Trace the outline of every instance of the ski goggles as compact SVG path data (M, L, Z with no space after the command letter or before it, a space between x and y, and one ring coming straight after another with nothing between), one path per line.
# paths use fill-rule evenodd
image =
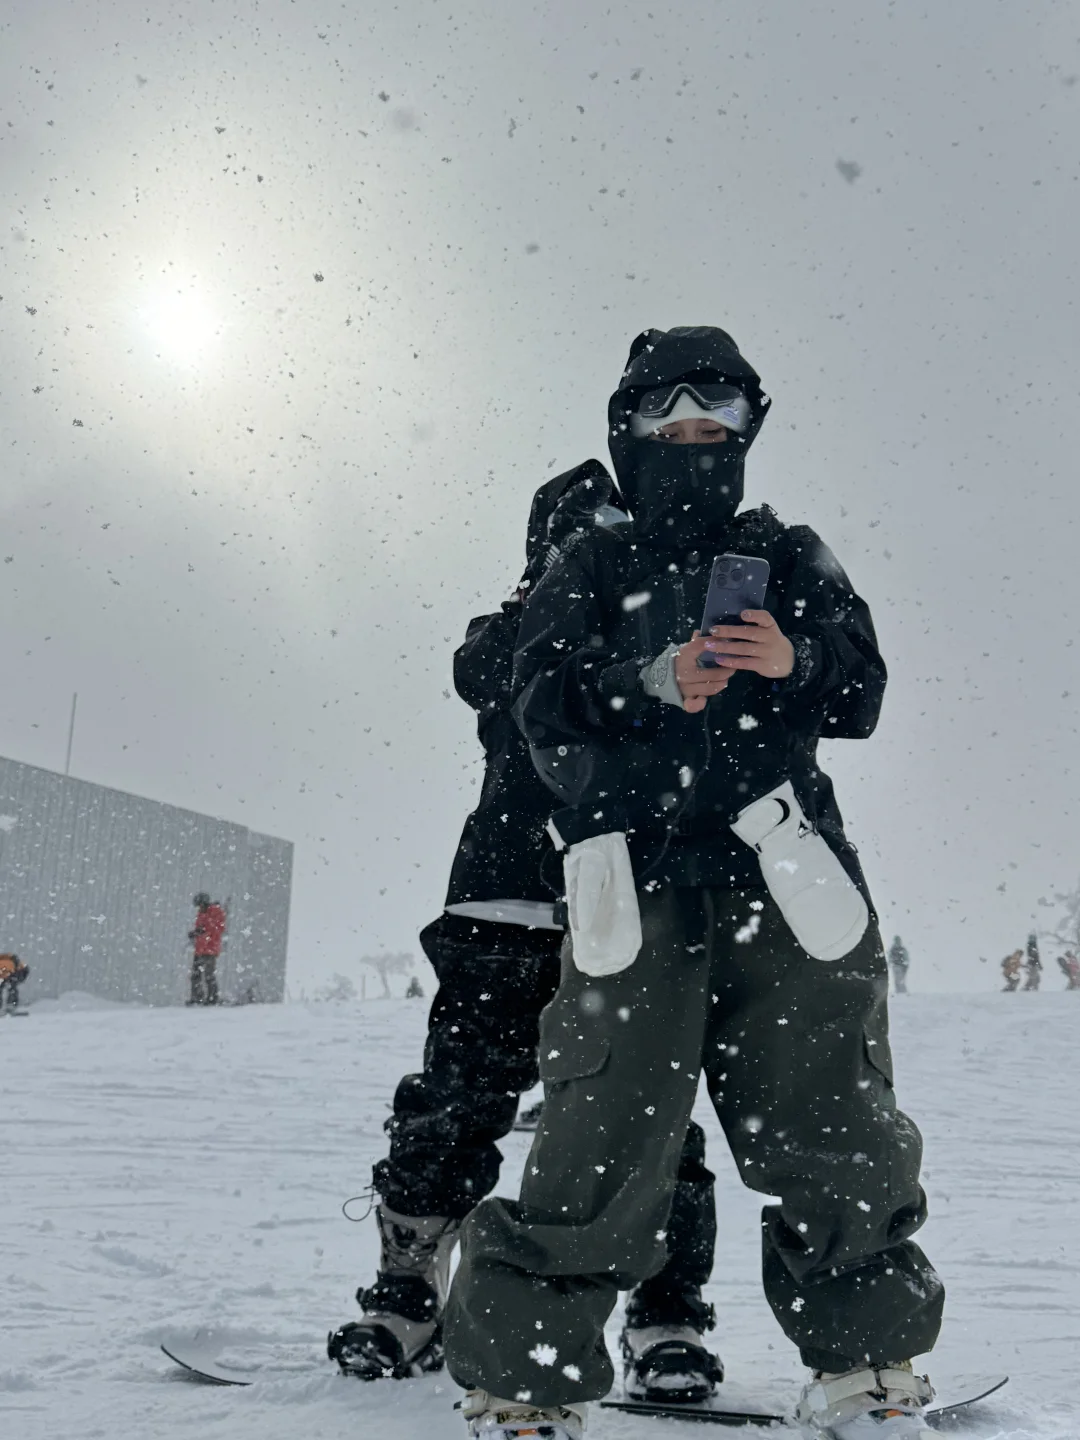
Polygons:
M736 387L719 383L677 381L646 391L641 397L636 413L644 420L658 424L671 412L680 396L686 394L714 420L736 434L743 434L750 427L752 416L750 405L744 393Z

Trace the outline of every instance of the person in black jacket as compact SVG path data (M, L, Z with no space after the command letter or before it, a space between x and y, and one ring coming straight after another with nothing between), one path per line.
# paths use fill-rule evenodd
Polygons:
M515 709L538 766L561 803L549 830L563 851L569 934L559 991L541 1020L540 1068L547 1096L518 1202L487 1199L464 1222L461 1263L446 1304L446 1354L452 1377L469 1391L464 1410L471 1434L500 1440L545 1427L556 1437L579 1436L586 1402L604 1395L613 1377L602 1334L617 1294L659 1267L680 1147L701 1070L744 1183L776 1199L763 1209L764 1287L778 1321L813 1372L797 1408L803 1426L838 1440L875 1434L886 1411L890 1438L922 1433L929 1382L912 1374L911 1357L932 1348L940 1323L944 1289L912 1235L926 1217L919 1132L895 1104L887 1024L888 969L865 881L816 750L819 738L866 738L877 722L886 676L867 607L830 551L807 526L786 527L767 506L742 512L745 456L769 409L758 376L723 330L688 327L640 335L609 407L610 454L633 523L578 534L538 583L524 610L518 640ZM714 556L731 576L750 556L770 565L765 603L699 635Z
M1023 989L1027 991L1036 991L1040 988L1042 972L1042 964L1037 935L1034 931L1027 936L1025 965L1026 977Z
M487 762L478 806L467 819L452 868L444 913L421 932L421 942L440 983L430 1013L423 1070L403 1077L394 1096L389 1155L373 1169L382 1254L376 1283L356 1292L364 1317L330 1334L328 1351L346 1372L367 1378L412 1376L442 1364L441 1315L451 1254L461 1220L496 1184L502 1157L496 1143L512 1128L520 1095L537 1083L538 1017L557 989L563 928L553 917L553 896L540 877L540 857L551 845L544 830L553 802L511 713L513 657L525 597L573 534L627 518L611 503L618 498L605 468L592 461L545 484L534 497L527 534L527 569L517 593L495 613L472 621L454 664L456 690L475 710ZM660 1274L637 1288L626 1304L627 1333L645 1342L627 1346L638 1391L702 1400L723 1375L718 1360L700 1342L714 1315L699 1293L712 1268L716 1226L712 1174L704 1167L704 1132L687 1124L668 1242L669 1257Z
M907 993L907 977L910 967L910 955L900 936L896 935L889 948L888 954L889 965L893 975L894 987L894 993L898 995Z

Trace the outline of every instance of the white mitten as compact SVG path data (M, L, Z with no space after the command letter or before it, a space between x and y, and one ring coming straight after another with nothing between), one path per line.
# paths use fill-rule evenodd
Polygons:
M812 830L789 780L784 783L743 809L731 827L738 837L758 852L760 865L767 888L801 946L815 959L826 961L839 960L856 946L868 926L869 914L865 900L823 837Z
M643 942L637 893L625 836L621 830L586 839L569 847L564 858L564 875L574 963L582 973L596 977L618 973L633 964Z

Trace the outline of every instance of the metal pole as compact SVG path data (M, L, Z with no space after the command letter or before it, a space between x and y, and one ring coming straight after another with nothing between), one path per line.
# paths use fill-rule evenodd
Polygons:
M65 767L65 776L70 775L70 769L73 740L75 726L77 702L78 696L76 691L73 695Z

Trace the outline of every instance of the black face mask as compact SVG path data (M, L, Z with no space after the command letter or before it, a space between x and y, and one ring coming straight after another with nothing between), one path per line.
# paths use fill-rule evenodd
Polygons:
M636 439L624 433L611 445L620 486L633 515L635 534L661 544L684 549L723 539L744 496L745 443L733 435L721 443L684 445L646 438Z

